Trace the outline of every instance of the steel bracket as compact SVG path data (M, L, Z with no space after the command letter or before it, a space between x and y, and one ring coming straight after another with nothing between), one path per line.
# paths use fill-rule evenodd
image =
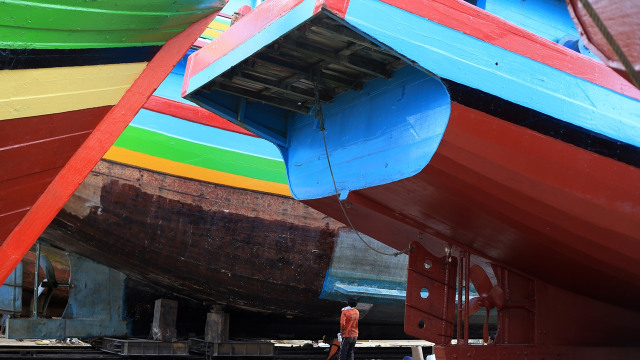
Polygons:
M453 336L455 309L457 259L448 255L437 257L429 252L416 241L411 244L412 249L409 254L405 315L405 331L408 335L423 339L439 344L449 344Z

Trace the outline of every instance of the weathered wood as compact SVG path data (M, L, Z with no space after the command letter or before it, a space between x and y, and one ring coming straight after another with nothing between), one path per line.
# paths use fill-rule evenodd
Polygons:
M57 217L44 235L47 241L141 277L157 285L193 298L227 304L227 308L302 315L315 314L319 318L337 315L342 304L319 298L326 272L330 265L337 229L343 225L290 198L206 183L153 172L109 162L102 160Z
M207 314L207 319L205 333L205 341L211 343L221 343L225 342L229 340L229 314L225 313L221 311L215 311Z
M243 87L236 83L228 82L224 82L216 82L216 89L222 91L248 98L249 99L261 102L269 103L279 107L300 113L305 114L310 111L310 106L301 104L299 101L263 93L261 89L251 89Z

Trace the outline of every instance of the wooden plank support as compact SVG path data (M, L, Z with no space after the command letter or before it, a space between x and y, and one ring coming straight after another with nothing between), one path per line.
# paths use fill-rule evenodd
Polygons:
M303 114L310 112L310 107L298 103L298 102L272 95L250 90L230 83L223 83L221 81L216 89L253 100L269 103L276 106L289 110Z
M379 77L387 79L391 77L391 72L387 70L385 66L381 64L377 64L372 61L366 61L350 56L345 56L337 54L333 54L324 49L316 47L307 43L300 41L295 41L291 43L282 41L281 46L286 48L290 48L306 56L312 56L332 63L336 63L360 72L368 74L374 77Z
M290 86L285 85L284 82L263 78L261 78L255 74L244 72L242 72L238 75L233 76L233 82L244 82L251 85L255 85L265 87L269 89L271 93L275 93L280 92L297 97L298 97L302 100L314 101L314 93L306 94L296 91Z
M151 61L118 103L107 114L93 132L55 178L42 195L7 238L0 248L0 256L3 260L0 264L0 282L4 282L73 193L130 122L139 110L203 31L219 12L219 10L189 26L186 30L169 40Z
M265 56L270 54L266 50L265 52L256 54L247 60L247 64L251 67L261 66L280 69L300 76L300 78L309 79L309 73L308 69L293 67L294 63L280 60L276 57L267 59ZM355 81L348 76L337 71L326 68L322 69L322 80L327 83L335 87L342 88L346 90L352 90L359 91L362 89L364 82L360 79ZM321 100L323 98L321 92Z

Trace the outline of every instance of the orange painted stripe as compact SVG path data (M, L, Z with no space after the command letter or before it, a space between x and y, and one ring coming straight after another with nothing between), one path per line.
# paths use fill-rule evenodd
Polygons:
M161 158L115 146L112 146L103 158L105 159L160 172L223 185L239 188L277 194L291 197L288 185L284 184L271 182L209 169Z

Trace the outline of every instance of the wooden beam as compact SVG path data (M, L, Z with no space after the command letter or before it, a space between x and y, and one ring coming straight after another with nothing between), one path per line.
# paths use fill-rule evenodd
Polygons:
M309 69L301 69L294 67L294 65L290 63L286 63L278 59L266 59L267 53L260 53L251 57L248 61L250 67L252 62L258 65L282 69L299 75L303 78L307 79L311 82ZM334 86L347 89L358 91L362 89L363 83L360 79L354 79L348 76L333 70L320 68L319 70L322 71L323 80ZM314 65L315 68L318 65Z
M281 46L300 53L304 55L313 57L333 63L336 63L351 69L373 76L387 79L391 77L392 74L386 69L386 66L381 64L376 61L367 61L363 59L358 59L348 56L331 53L323 49L301 41L282 41Z
M247 89L227 81L219 81L211 85L213 89L218 90L252 100L270 104L282 108L306 115L310 110L310 107L300 101L293 100L271 95L271 94Z

